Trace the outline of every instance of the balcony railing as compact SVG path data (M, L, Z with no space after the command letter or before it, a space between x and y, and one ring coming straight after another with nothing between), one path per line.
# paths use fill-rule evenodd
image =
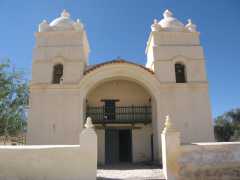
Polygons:
M110 108L100 107L93 107L89 106L87 107L87 111L86 113L87 117L91 117L93 122L93 123L97 124L98 123L142 123L146 124L151 122L151 116L152 114L151 110L151 106L137 106L117 107Z

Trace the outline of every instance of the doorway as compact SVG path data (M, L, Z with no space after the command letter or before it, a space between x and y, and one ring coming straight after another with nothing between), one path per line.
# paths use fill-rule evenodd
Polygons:
M105 103L105 111L104 115L105 113L104 117L105 116L107 120L115 120L115 105L116 107L115 102L114 100L106 100Z
M106 129L105 134L105 160L106 164L113 164L125 162L132 162L132 133L131 129Z

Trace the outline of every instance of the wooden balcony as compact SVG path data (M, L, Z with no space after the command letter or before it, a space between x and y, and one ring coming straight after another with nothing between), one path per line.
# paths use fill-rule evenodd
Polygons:
M121 123L119 124L128 123L132 123L130 124L139 123L145 123L143 124L151 123L152 117L152 115L151 106L136 106L116 107L109 108L101 107L93 107L89 106L88 105L86 114L87 116L92 118L93 123L97 124L114 123Z

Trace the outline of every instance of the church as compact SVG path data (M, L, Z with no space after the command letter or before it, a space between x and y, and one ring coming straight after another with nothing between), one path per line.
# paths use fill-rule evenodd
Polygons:
M87 117L91 118L98 137L98 164L109 164L125 162L161 161L161 133L164 126L165 116L169 115L174 125L181 133L181 142L185 143L214 141L213 129L204 54L199 38L200 34L197 30L196 25L189 20L185 25L174 17L173 13L168 10L164 11L162 20L154 20L151 26L145 52L146 56L146 65L137 64L125 59L114 59L98 64L88 64L90 49L86 30L79 19L75 21L71 19L69 12L64 10L59 17L49 23L44 19L39 25L39 29L35 34L36 44L33 50L32 73L32 79L30 85L30 105L28 123L27 144L34 145L79 144L79 134L83 129Z

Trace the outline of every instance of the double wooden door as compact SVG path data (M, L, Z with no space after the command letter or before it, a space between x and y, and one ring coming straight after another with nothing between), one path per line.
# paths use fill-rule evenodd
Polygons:
M131 129L106 129L105 134L105 158L106 164L115 164L121 162L131 162L132 160L132 133Z

